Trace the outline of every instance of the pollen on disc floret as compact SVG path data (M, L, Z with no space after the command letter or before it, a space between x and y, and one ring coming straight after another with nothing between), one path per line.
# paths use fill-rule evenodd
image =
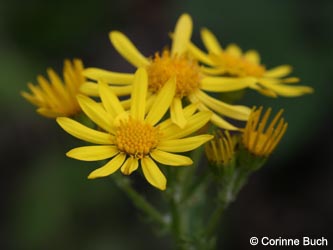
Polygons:
M121 121L119 126L117 129L115 139L115 143L119 150L120 151L125 153L136 158L140 158L140 159L144 157L150 153L152 149L156 148L159 140L160 134L159 129L148 124L143 122L132 119L125 121Z
M199 84L201 78L200 67L197 61L188 57L185 55L176 55L178 54L172 56L168 50L164 50L161 55L158 53L156 53L152 60L151 64L147 67L149 82L149 89L154 93L158 92L171 77L176 77L176 96L181 97L187 96L200 87Z

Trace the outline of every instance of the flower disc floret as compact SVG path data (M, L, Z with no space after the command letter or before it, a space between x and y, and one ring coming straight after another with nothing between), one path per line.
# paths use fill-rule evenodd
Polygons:
M177 55L172 56L168 50L166 50L161 53L163 54L156 53L151 63L147 68L149 81L149 88L153 93L157 93L171 77L176 77L176 96L181 97L187 96L192 93L200 87L199 84L201 77L200 69L199 65L197 61L187 57L186 55Z
M119 127L117 128L115 138L115 143L119 151L123 152L136 158L140 159L144 157L150 153L156 147L158 143L160 134L158 128L153 127L149 124L138 121L133 119L129 119L128 121L122 121Z

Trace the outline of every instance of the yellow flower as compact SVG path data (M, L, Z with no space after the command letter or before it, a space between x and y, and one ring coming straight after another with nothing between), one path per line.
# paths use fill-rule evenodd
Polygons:
M129 39L125 35L118 31L114 31L110 32L110 38L111 42L117 51L129 62L137 68L142 67L146 68L148 75L148 86L149 94L148 98L155 98L159 91L171 77L176 77L176 91L170 106L171 120L180 127L184 127L187 122L184 115L182 100L186 97L191 103L199 103L198 108L203 111L209 110L213 112L211 120L214 124L222 128L230 130L237 130L237 128L218 115L222 115L237 120L246 121L250 113L249 107L232 105L222 102L208 95L203 91L219 92L234 91L233 81L227 84L218 85L202 71L198 61L189 56L188 49L192 32L192 22L191 17L187 14L182 14L175 27L171 49L155 53L155 55L148 58L141 54ZM125 95L130 93L133 74L129 74L112 72L96 68L87 68L84 73L88 78L95 80L102 80L113 85L111 87L117 95ZM82 87L82 91L89 95L98 95L97 86L93 83L87 83ZM246 81L241 84L248 84Z
M193 150L212 138L212 135L201 135L184 138L200 128L209 121L211 113L206 111L193 114L196 109L195 105L190 105L184 109L184 114L188 121L187 125L182 129L172 123L170 119L158 123L166 113L174 95L176 87L175 79L171 78L161 89L148 112L146 112L148 81L147 71L140 67L135 74L132 87L130 110L126 112L119 100L107 84L102 82L98 83L99 92L102 102L102 106L91 98L81 95L77 97L83 112L101 129L95 130L87 127L69 118L63 117L56 119L60 126L71 135L85 141L101 145L93 146L86 146L73 149L68 152L66 156L85 161L94 161L112 158L108 163L92 172L88 177L90 179L107 176L120 169L123 174L128 175L141 166L144 176L150 184L162 190L166 189L166 178L154 161L171 166L184 166L192 164L192 160L188 157L176 154L182 152Z
M262 118L260 118L263 108L261 107L258 109L252 111L249 119L243 133L242 140L243 144L247 150L257 156L261 156L266 157L270 155L279 143L287 128L287 123L285 123L283 117L281 120L280 118L284 110L280 110L275 116L264 132L264 130L268 119L271 112L271 107L266 111ZM275 129L274 127L278 121L278 124Z
M40 74L37 78L39 85L34 85L28 82L28 86L32 93L21 92L21 95L27 100L38 107L37 112L45 117L54 118L61 116L72 116L81 112L81 110L77 101L76 96L79 92L80 86L84 83L85 79L82 73L84 68L82 61L78 59L74 59L73 62L65 59L63 73L64 82L55 71L51 68L47 70L49 81Z
M259 55L255 50L250 50L243 53L241 49L235 44L230 44L224 50L215 36L207 29L202 29L201 34L202 39L205 46L208 51L207 55L191 43L189 49L195 58L211 67L205 67L201 70L212 77L209 81L217 83L214 84L227 84L233 82L240 89L248 87L255 89L261 93L268 96L275 97L278 95L289 97L299 96L308 93L312 93L313 89L311 87L303 86L291 86L290 84L299 82L299 79L295 77L286 77L291 73L292 69L290 65L283 65L267 70L264 65L261 64ZM218 88L212 84L211 89ZM224 77L219 77L220 74Z
M232 159L234 155L234 152L235 142L228 131L226 130L224 134L221 133L208 143L205 145L205 149L206 155L209 161L215 164L220 164L227 165Z

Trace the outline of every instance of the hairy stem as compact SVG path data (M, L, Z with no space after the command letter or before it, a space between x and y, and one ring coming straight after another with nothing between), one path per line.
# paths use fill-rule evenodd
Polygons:
M130 198L134 205L136 207L140 210L149 218L153 221L160 226L165 227L167 226L167 222L164 219L161 213L153 206L139 193L134 189L132 187L129 180L128 180L124 178L120 178L116 175L112 175L112 177L116 183L119 188L126 193L126 195Z

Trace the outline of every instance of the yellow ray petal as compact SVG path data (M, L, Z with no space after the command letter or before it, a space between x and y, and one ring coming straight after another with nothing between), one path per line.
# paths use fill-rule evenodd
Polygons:
M116 117L120 114L124 113L125 112L118 98L112 91L108 86L106 83L100 81L98 84L99 86L99 91L102 102L107 112L108 112L113 116L111 117Z
M147 95L146 106L145 111L146 115L150 110L151 109L153 104L155 104L156 96L155 94L152 94L148 92Z
M56 118L62 115L64 115L57 112L54 111L54 110L47 108L38 108L37 110L37 114L38 112L39 114L49 118Z
M138 68L139 67L145 67L149 65L149 62L147 58L141 54L138 50L128 38L122 33L118 31L113 31L109 33L109 35L111 42L117 51L128 61L134 66Z
M251 110L251 109L245 106L239 105L230 105L213 98L201 91L196 91L195 95L202 103L211 109L222 115L224 115L234 119L241 120L247 120L250 114Z
M84 79L82 80L78 83L78 77L75 76L72 68L71 70L73 71L67 71L69 70L68 68L66 72L66 70L64 70L63 74L65 85L69 94L69 96L74 97L78 92L79 88L84 81ZM70 63L69 60L68 63ZM65 63L67 62L66 60Z
M221 74L225 73L225 69L223 68L212 68L203 66L202 65L201 70L204 74L213 75L223 75Z
M174 97L174 98L171 104L170 110L171 116L171 120L181 128L183 128L186 126L187 122L187 121L184 115L181 99L178 97Z
M66 103L70 103L71 102L70 99L69 94L66 90L64 86L62 81L59 76L53 69L49 68L48 70L47 68L47 73L54 89L63 99L63 101L66 101ZM62 105L64 105L63 103Z
M22 97L26 99L28 101L36 106L39 106L40 102L41 104L40 100L39 100L34 96L27 92L23 91L20 92L20 93Z
M109 86L109 89L110 87L111 91L113 91L116 96L126 96L130 95L131 91L132 93L133 86L131 85L127 85L129 86Z
M159 162L166 165L173 166L187 166L193 164L193 161L188 157L181 155L173 154L156 149L150 153L151 157L158 162Z
M66 117L60 117L56 119L57 123L67 132L73 136L79 139L89 142L97 144L111 144L113 140L113 136L110 134L94 130L83 125L79 123L78 122Z
M264 95L268 97L276 98L278 96L274 91L263 87L258 85L254 85L250 87L250 88L255 90Z
M233 56L238 58L242 56L242 52L240 48L235 44L231 44L227 46L226 51L229 54Z
M40 74L37 78L37 80L43 92L45 97L45 101L47 101L50 105L51 106L58 106L65 105L62 103L65 99L61 94L51 87L50 83L42 76ZM58 96L57 94L58 92Z
M129 157L122 166L121 168L121 172L126 175L129 175L138 168L139 164L138 159L131 157Z
M67 152L66 155L71 158L84 161L95 161L107 159L112 157L119 153L119 150L114 146L104 145L100 145L102 146L86 146L75 148Z
M186 106L183 110L185 118L188 119L197 111L199 103L198 102L194 102Z
M88 97L83 95L78 95L77 97L78 103L79 101L80 106L84 112L93 122L106 131L114 134L114 130L112 124L113 118L110 113L108 113L103 109L101 105L95 102L95 101Z
M207 65L214 66L212 65L216 65L214 63L208 55L203 52L197 47L192 43L189 43L188 45L188 49L189 51L192 55L195 58L199 61Z
M280 78L284 77L288 75L292 72L292 67L289 65L283 65L276 67L266 71L264 75L264 77L276 78Z
M219 116L214 113L211 118L211 122L217 126L218 127L223 129L232 131L236 131L240 130L240 129L236 127Z
M204 105L205 104L199 103L198 105L198 109L202 111L208 111L212 113L211 119L211 122L220 128L228 130L238 130L240 129L236 127L225 120L221 117L217 115ZM189 98L191 102L196 102L199 100L194 95L190 95Z
M191 17L187 14L182 14L178 20L176 24L175 29L173 36L173 39L171 51L171 55L179 55L183 54L186 50L191 38L192 32L192 21Z
M44 95L41 89L39 88L41 87L36 86L31 83L28 83L28 87L36 98L40 101L44 101L45 97L44 99Z
M162 138L165 140L168 139L175 139L182 138L196 131L202 127L210 120L212 113L209 111L203 111L195 114L188 119L187 122L186 126L182 129L181 129L175 124L170 125L167 130L163 130Z
M90 96L99 97L99 93L98 84L91 82L86 82L82 84L80 88L80 92L86 95ZM128 85L126 86L109 86L109 87L113 93L117 96L126 96L130 94L132 90L132 85Z
M122 153L120 153L102 167L95 170L89 174L88 179L93 179L110 175L119 169L125 161L126 155Z
M208 51L213 54L220 54L224 51L223 50L218 40L211 31L206 28L203 28L201 31L201 37L204 44Z
M208 91L217 92L226 92L240 90L254 85L257 81L257 79L253 77L234 78L228 77L204 77L201 82L201 89Z
M146 103L146 99L148 86L148 79L147 72L144 68L140 68L136 71L133 84L133 90L131 96L131 106L130 113L132 117L140 121L143 121L144 119Z
M159 143L157 147L158 149L169 152L183 152L190 151L200 146L206 142L212 139L214 137L211 135L200 135L198 136L189 137L182 139L164 140Z
M121 101L121 103L122 107L126 110L129 110L130 108L131 103L131 99L126 99L128 100Z
M149 157L144 157L146 158L141 159L141 164L144 176L149 183L155 187L161 190L165 190L166 188L166 179L164 175L160 170L154 161Z
M272 152L276 147L279 143L286 131L288 126L288 123L285 123L279 132L280 132L276 137L273 144L267 149L267 152Z
M256 64L260 64L260 56L258 52L254 50L251 50L247 51L244 55L245 59L250 62Z
M284 83L290 84L297 83L301 80L297 77L290 77L286 78L280 80Z
M71 70L67 70L72 76L71 75L71 79L75 79L76 87L76 88L80 86L85 79L84 75L83 74L84 66L82 60L78 59L74 59L72 63L68 60L67 66L64 67L69 67L73 69Z
M131 84L133 80L134 76L134 74L126 73L121 73L109 71L97 68L87 68L83 71L83 75L88 78L96 81L100 80L107 83L117 84L121 85L126 84Z
M306 86L293 86L278 84L271 84L267 81L262 81L261 79L260 84L261 84L265 87L274 91L275 92L279 95L287 97L292 97L299 96L305 94L311 93L313 92L313 88Z
M98 97L99 95L98 84L97 84L93 82L84 82L80 87L80 93L84 94L88 96Z
M171 78L163 87L159 92L154 100L154 103L153 103L145 120L146 122L152 124L150 125L155 125L162 118L169 108L174 97L176 88L176 80L175 78Z
M186 106L183 110L184 116L186 120L188 119L194 114L198 107L198 103L191 103L191 104ZM158 125L161 130L168 130L168 127L172 125L173 125L173 123L171 119L168 119L162 122Z

